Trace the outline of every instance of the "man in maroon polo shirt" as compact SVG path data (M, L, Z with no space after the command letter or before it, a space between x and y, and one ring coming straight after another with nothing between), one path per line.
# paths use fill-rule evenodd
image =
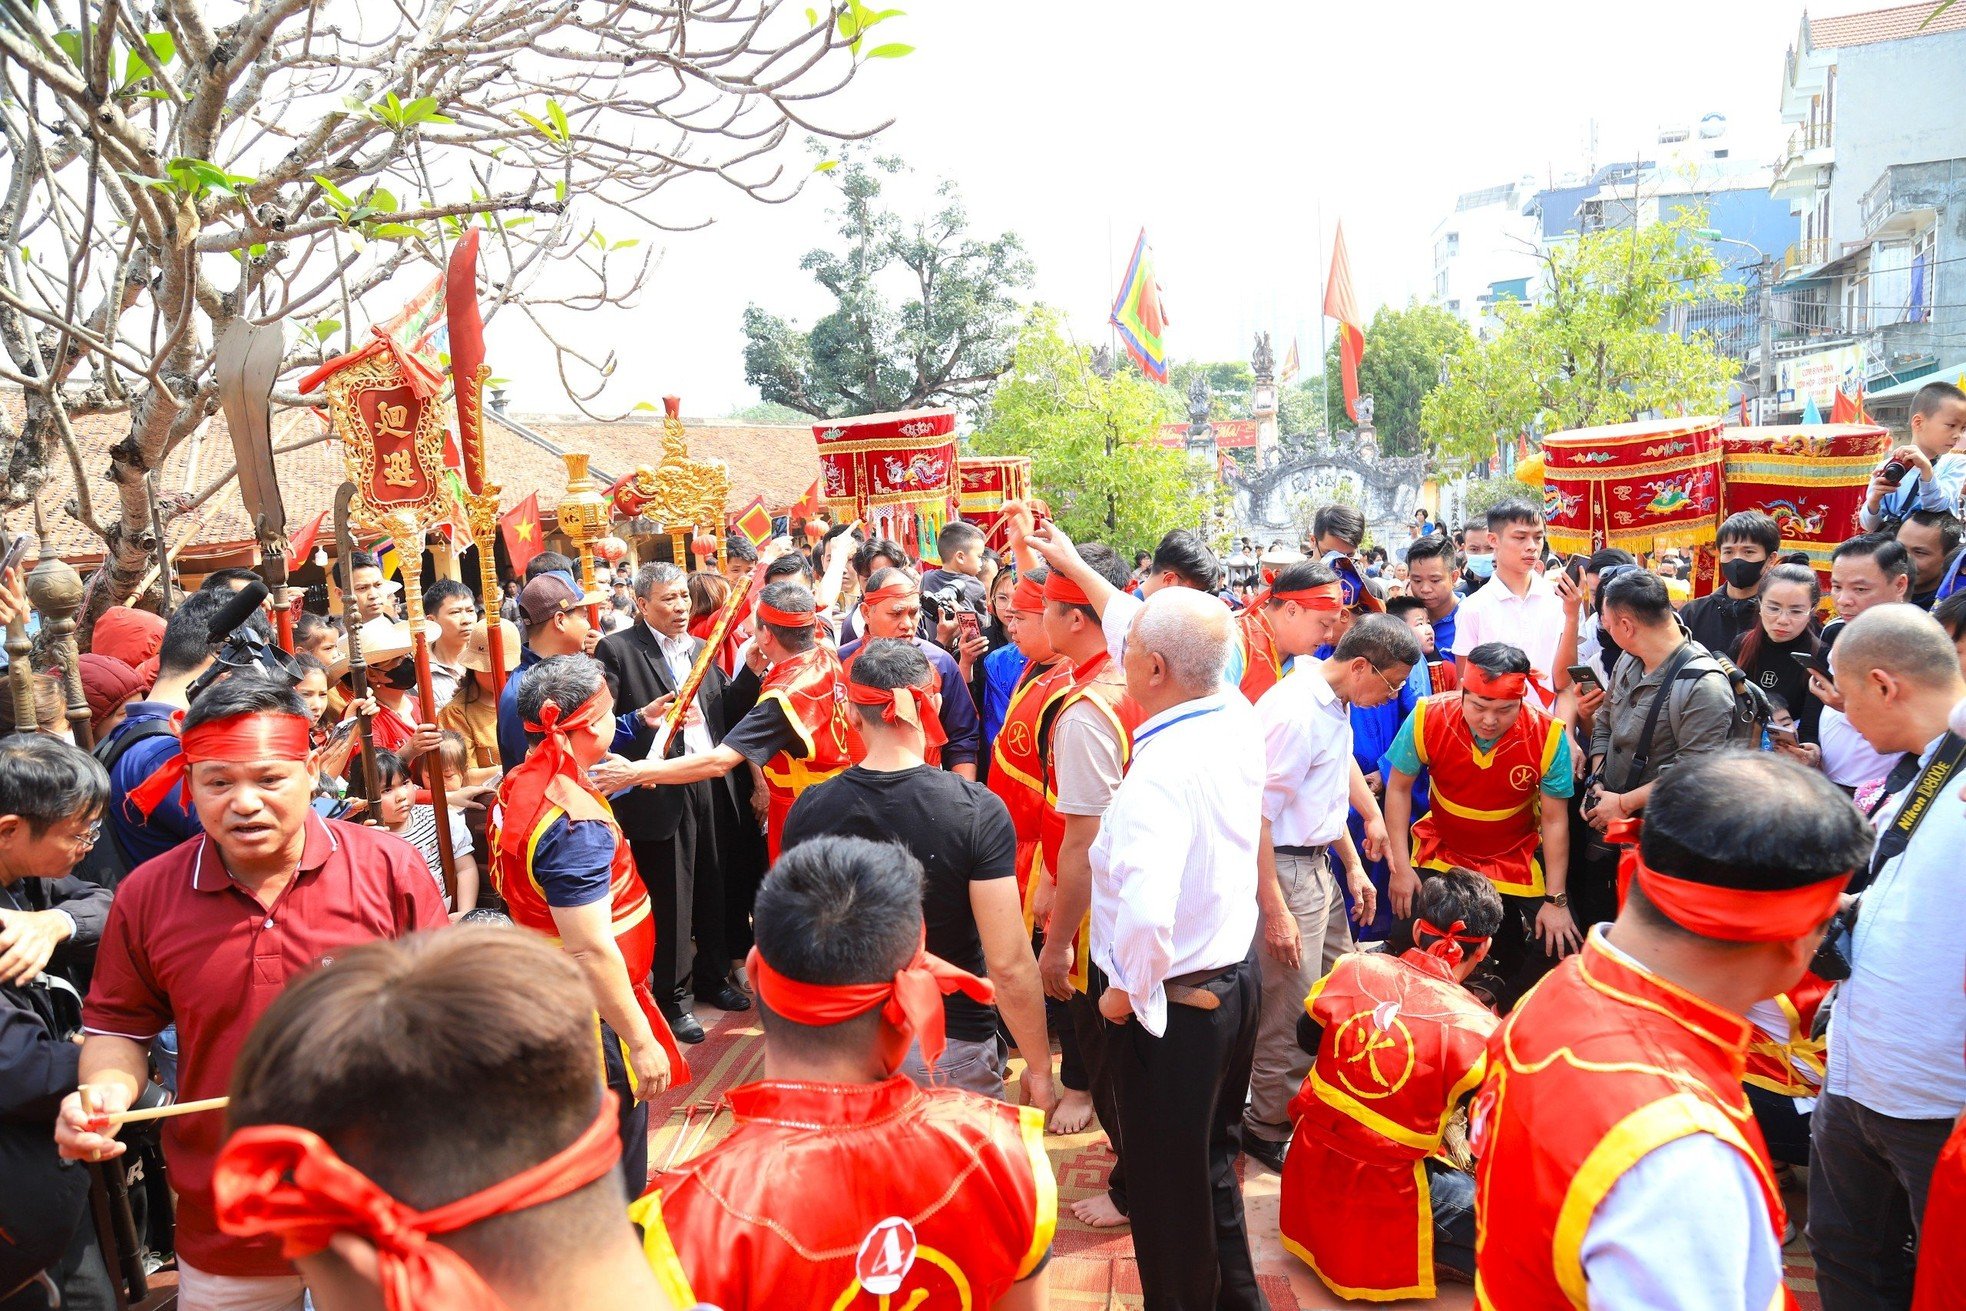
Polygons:
M148 1078L147 1043L171 1023L178 1028L180 1096L186 1102L225 1094L237 1054L254 1022L292 980L347 946L443 926L447 917L420 855L408 843L378 830L322 819L308 805L314 777L304 706L294 691L253 674L226 679L202 693L186 714L181 737L187 790L205 832L134 870L116 891L85 1007L79 1090L64 1101L55 1137L64 1157L102 1161L124 1152L105 1116L127 1109ZM167 1120L162 1141L178 1205L179 1307L192 1311L299 1311L302 1283L275 1240L232 1238L219 1233L211 1213L210 1170L224 1136L224 1114L206 1112Z

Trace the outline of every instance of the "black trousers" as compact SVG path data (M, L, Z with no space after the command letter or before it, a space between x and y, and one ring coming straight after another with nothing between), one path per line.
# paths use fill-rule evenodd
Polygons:
M718 782L711 780L682 785L684 808L674 835L666 839L630 838L631 851L651 900L656 936L651 988L659 1002L668 1007L693 979L698 987L712 986L728 974L730 960L723 942L722 878L715 833L713 790Z
M1233 1169L1241 1144L1241 1119L1247 1098L1260 1009L1260 976L1252 955L1204 985L1222 1004L1214 1010L1169 1004L1164 1035L1153 1037L1135 1018L1123 1025L1106 1025L1101 1060L1094 1068L1094 1088L1110 1084L1117 1115L1107 1126L1127 1163L1127 1200L1146 1311L1261 1311L1265 1304L1253 1270L1240 1189Z
M605 1085L616 1092L619 1100L618 1129L622 1142L622 1153L619 1167L628 1199L632 1201L644 1192L648 1179L649 1108L647 1102L636 1100L631 1089L623 1043L608 1024L602 1022L599 1029L602 1049Z
M1087 991L1074 994L1065 1005L1077 1048L1076 1068L1082 1073L1101 1127L1105 1129L1115 1160L1108 1179L1108 1194L1121 1214L1130 1215L1126 1162L1115 1083L1106 1066L1108 1047L1121 1037L1098 1011L1098 999L1105 990L1108 981L1096 965L1087 962Z
M716 843L722 877L724 944L734 962L745 958L753 944L751 917L756 895L769 863L767 841L763 829L750 808L751 783L747 777L738 779L738 798L733 800L728 789L719 788L715 793Z

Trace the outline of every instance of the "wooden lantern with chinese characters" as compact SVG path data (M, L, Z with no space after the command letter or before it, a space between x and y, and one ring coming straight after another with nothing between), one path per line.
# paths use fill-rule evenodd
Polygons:
M1544 513L1549 547L1560 553L1590 553L1610 546L1643 553L1666 547L1692 547L1713 542L1720 515L1722 421L1716 417L1645 421L1562 432L1545 439Z
M861 521L869 536L894 540L927 562L938 563L937 536L955 511L957 451L954 409L933 408L830 420L813 425L822 467L823 495L835 522Z
M957 463L959 482L958 509L962 520L975 526L984 533L986 547L1003 552L1007 546L1007 523L1002 509L1008 501L1028 502L1031 498L1031 458L1024 456L961 457Z
M653 522L670 537L672 560L680 567L687 567L686 539L692 529L712 533L721 545L731 478L724 461L695 459L689 455L685 426L680 418L680 398L664 396L663 460L653 466L640 466L611 489L615 507L624 518L642 517Z

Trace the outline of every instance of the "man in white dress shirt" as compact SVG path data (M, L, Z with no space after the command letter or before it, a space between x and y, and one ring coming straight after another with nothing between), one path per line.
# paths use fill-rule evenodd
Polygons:
M1543 556L1545 536L1543 514L1526 501L1510 500L1493 507L1487 514L1487 530L1494 543L1494 573L1492 583L1469 596L1457 609L1452 652L1465 668L1465 657L1477 647L1496 640L1509 643L1527 654L1532 668L1550 672L1557 667L1556 660L1566 621L1564 606L1552 582L1535 568ZM1554 708L1553 696L1532 688L1532 704L1547 712Z
M1257 847L1261 832L1265 761L1262 729L1251 706L1222 681L1231 646L1231 614L1217 599L1188 589L1168 587L1149 598L1132 622L1124 661L1128 692L1146 717L1135 732L1132 764L1114 796L1092 849L1091 972L1088 988L1109 1025L1139 1027L1124 1037L1125 1058L1106 1061L1094 1077L1109 1079L1118 1121L1105 1126L1126 1157L1129 1210L1145 1307L1259 1311L1265 1304L1254 1274L1234 1165L1256 1034L1261 989L1251 951L1257 924Z
M1353 943L1331 853L1341 860L1360 923L1371 922L1376 895L1346 831L1354 773L1350 706L1372 708L1393 700L1422 655L1418 640L1403 620L1367 614L1350 628L1327 661L1300 657L1297 668L1260 697L1255 708L1265 736L1266 768L1261 839L1258 846L1263 939L1259 960L1263 993L1248 1112L1244 1117L1245 1151L1278 1171L1292 1130L1288 1107L1310 1070L1312 1058L1297 1041L1297 1022L1311 988Z

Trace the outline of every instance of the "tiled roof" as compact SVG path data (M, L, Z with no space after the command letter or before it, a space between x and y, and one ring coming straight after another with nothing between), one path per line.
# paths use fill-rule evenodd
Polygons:
M501 486L501 509L508 509L535 491L547 515L565 492L566 470L558 450L588 451L594 472L615 480L638 465L658 463L662 455L659 424L643 421L604 424L558 417L529 419L523 424L555 449L544 448L488 417L489 470ZM819 474L816 443L808 426L741 426L685 420L692 457L723 459L732 469L732 512L760 493L777 513L797 502ZM230 481L191 511L166 515L168 534L186 565L209 567L232 561L254 538L236 482ZM296 532L331 503L346 474L340 442L328 439L275 456L289 531ZM222 413L177 448L167 460L159 482L168 503L183 504L229 472L234 460ZM77 567L88 567L101 559L102 539L63 508L75 493L69 461L56 457L40 498L48 539L45 544ZM107 525L120 515L116 488L108 481L109 448L129 434L127 414L80 418L75 425L96 519ZM318 433L321 423L311 408L275 410L273 439L276 450ZM0 389L0 414L11 427L22 422L22 398L18 389ZM5 515L9 531L33 528L33 508L23 506Z
M1809 43L1818 50L1883 42L1966 29L1966 4L1956 3L1921 29L1937 5L1937 0L1921 0L1915 3L1839 16L1808 19Z

